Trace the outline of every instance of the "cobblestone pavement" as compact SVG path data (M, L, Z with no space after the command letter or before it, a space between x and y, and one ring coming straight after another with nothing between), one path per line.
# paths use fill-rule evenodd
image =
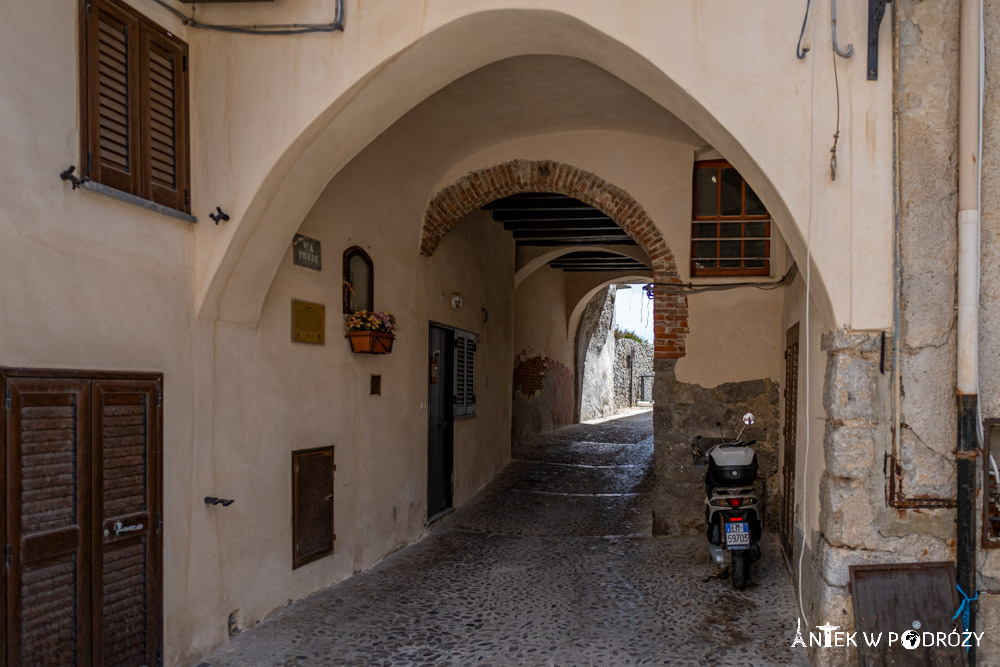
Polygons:
M710 562L704 537L652 537L649 498L652 456L651 415L647 413L615 421L569 427L515 444L512 463L483 492L435 526L430 535L365 572L289 606L272 619L240 635L206 659L202 666L273 665L748 665L807 664L802 649L790 649L797 611L793 588L774 540L765 536L764 557L753 567L751 585L737 592Z

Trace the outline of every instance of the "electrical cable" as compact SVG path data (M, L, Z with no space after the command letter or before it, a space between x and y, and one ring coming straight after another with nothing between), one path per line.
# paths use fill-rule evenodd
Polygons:
M152 0L157 4L163 7L182 20L186 26L217 31L239 34L264 35L292 35L343 31L344 17L344 7L343 0L337 0L335 19L330 23L322 24L285 24L263 25L249 25L243 26L210 24L202 23L180 11L163 0Z
M782 278L776 281L760 282L746 282L697 285L690 283L685 284L648 282L644 288L648 298L652 299L654 291L658 290L662 293L670 294L685 293L695 293L727 290L748 287L752 287L766 291L777 289L786 286L791 283L798 271L796 263L792 265Z

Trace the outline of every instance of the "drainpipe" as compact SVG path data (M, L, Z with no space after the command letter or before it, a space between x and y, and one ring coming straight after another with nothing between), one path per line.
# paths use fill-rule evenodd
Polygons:
M981 37L981 0L960 0L959 116L958 269L957 347L957 400L958 422L956 460L957 466L957 550L956 559L957 583L971 598L976 589L976 497L978 398L978 323L980 232L979 171L981 140L980 60L982 48ZM970 629L975 629L975 605L971 603ZM971 665L975 663L974 646L969 655Z

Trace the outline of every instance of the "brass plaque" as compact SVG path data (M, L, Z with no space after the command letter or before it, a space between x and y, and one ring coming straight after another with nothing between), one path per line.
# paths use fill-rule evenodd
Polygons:
M293 341L314 344L324 344L325 338L325 305L297 300L292 300L292 319Z

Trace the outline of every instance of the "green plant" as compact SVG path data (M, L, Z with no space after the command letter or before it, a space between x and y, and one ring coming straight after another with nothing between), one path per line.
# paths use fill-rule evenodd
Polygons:
M633 340L638 342L645 343L649 342L633 331L616 327L614 333L615 339L620 339L624 338Z

